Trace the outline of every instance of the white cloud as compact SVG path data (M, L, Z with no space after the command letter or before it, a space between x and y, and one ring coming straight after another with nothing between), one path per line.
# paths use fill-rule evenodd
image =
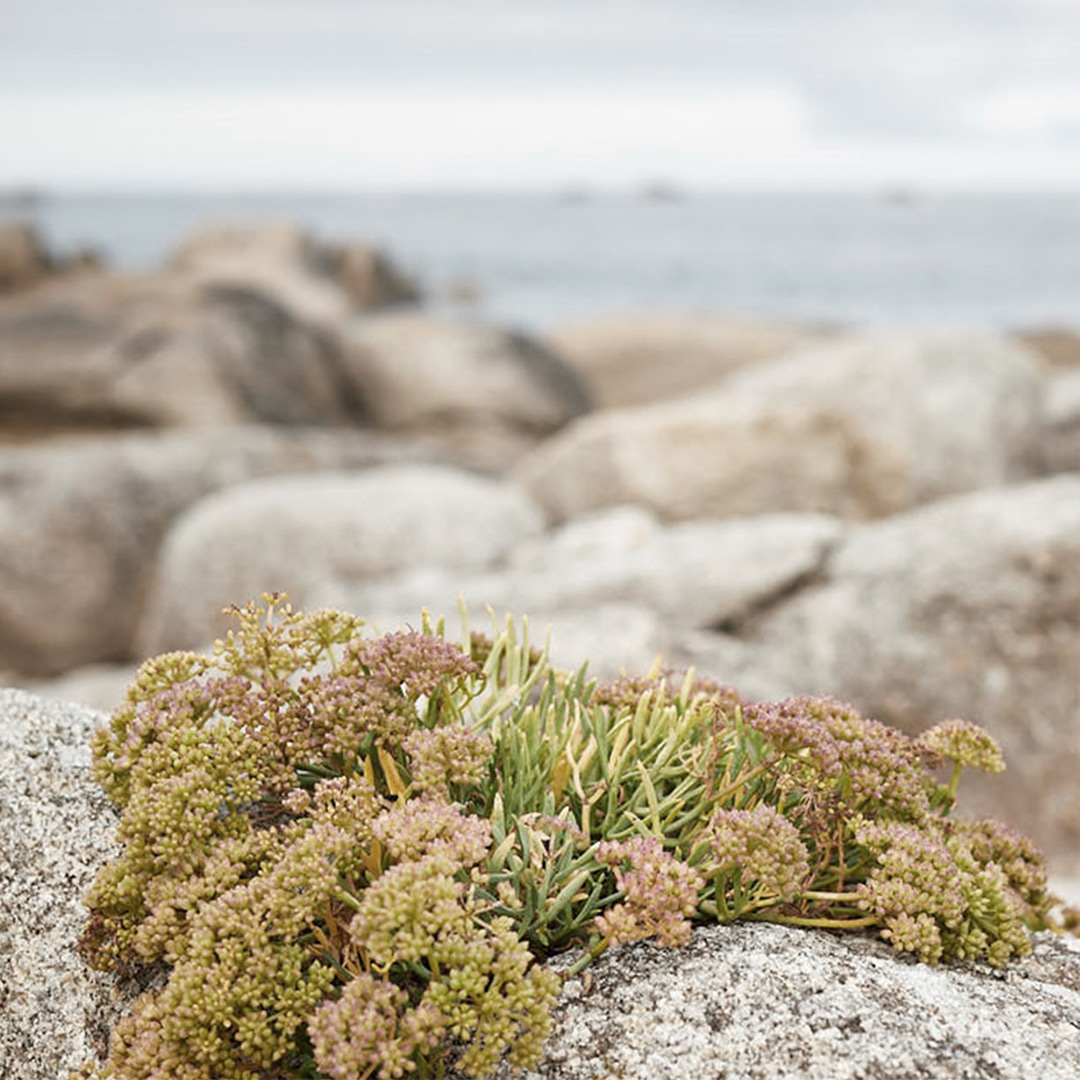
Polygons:
M1070 84L1052 85L1020 85L1008 87L976 101L967 110L968 119L977 129L1008 135L1046 135L1072 131L1080 136L1080 80Z
M7 148L0 175L10 181L33 177L59 184L103 184L121 178L130 185L211 182L269 187L296 184L406 184L411 185L556 183L572 175L601 183L623 183L657 173L697 179L723 175L726 168L782 168L804 151L806 122L799 96L782 86L744 85L673 93L636 88L589 95L530 94L499 97L411 93L179 94L34 95L0 101L0 139Z

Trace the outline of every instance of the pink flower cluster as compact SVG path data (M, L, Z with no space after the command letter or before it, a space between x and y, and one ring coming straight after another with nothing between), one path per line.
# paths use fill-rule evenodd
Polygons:
M745 888L756 883L767 893L786 901L791 901L804 886L810 872L808 854L797 828L786 818L770 806L763 804L752 810L720 810L711 822L710 835L711 847L721 873L739 870L740 884Z
M686 944L692 930L690 918L696 911L699 891L704 887L704 878L698 871L666 852L659 841L653 838L637 837L623 842L600 842L596 852L597 861L614 868L616 884L625 899L596 919L596 927L600 934L614 944L656 937L661 944L671 946ZM623 869L623 862L629 862L629 869Z
M972 829L942 821L934 828L898 822L862 822L855 827L855 839L876 856L876 865L858 889L860 906L877 914L883 927L882 934L899 951L914 951L924 963L935 964L944 957L960 959L985 957L991 965L1000 966L1012 956L1025 956L1032 948L1023 921L1033 908L1011 885L1009 876L997 862L982 862L969 841Z
M347 757L354 755L367 735L373 735L395 749L417 726L434 726L439 718L429 714L438 708L437 695L447 686L460 687L469 677L478 673L478 665L458 648L440 638L414 632L390 633L376 640L360 639L351 642L335 674L304 677L299 686L302 713L312 722L312 740L324 755ZM428 715L419 717L421 699L428 699Z
M436 1007L425 1001L410 1009L408 993L391 982L361 972L347 984L339 999L320 1007L307 1022L318 1067L335 1080L355 1080L359 1077L376 1077L380 1080L395 1080L417 1069L415 1055L431 1050L440 1042L446 1024Z
M419 728L405 738L403 748L409 756L413 787L419 790L448 796L450 785L466 786L478 784L483 776L494 749L490 737L472 730L462 723L453 723L434 728Z
M751 727L759 732L801 772L805 783L829 786L856 809L867 804L894 809L916 820L928 814L932 782L923 770L918 747L904 733L873 720L863 718L853 707L827 697L794 697L775 703L752 703L745 706L743 715Z
M488 855L492 829L490 821L475 815L462 813L460 806L424 796L401 803L375 818L372 824L373 835L382 843L395 862L418 860L431 853L446 855L464 867L476 865Z

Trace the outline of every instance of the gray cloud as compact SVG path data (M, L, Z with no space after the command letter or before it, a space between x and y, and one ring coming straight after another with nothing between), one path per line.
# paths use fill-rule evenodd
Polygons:
M1080 4L1067 0L775 0L243 0L0 0L0 95L114 94L366 92L536 96L716 92L747 86L779 88L801 101L809 133L817 139L910 141L976 137L984 103L1034 87L1032 110L1042 101L1080 98ZM1065 143L1076 137L1076 117L1060 107L1032 127Z

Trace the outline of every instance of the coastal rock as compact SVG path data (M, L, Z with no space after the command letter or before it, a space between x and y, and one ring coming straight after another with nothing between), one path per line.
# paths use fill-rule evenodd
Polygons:
M173 518L205 494L255 477L333 468L356 468L414 457L416 452L398 441L361 432L285 431L248 427L196 432L83 437L3 450L0 465L0 668L32 675L55 674L81 664L130 658L136 619L148 591L159 544Z
M419 301L420 292L416 284L396 267L386 254L376 249L361 245L352 244L328 249L327 258L337 281L355 307L363 312Z
M1016 487L956 497L893 519L852 529L828 562L822 579L733 630L757 659L761 680L790 692L825 693L853 702L866 714L916 732L949 717L961 716L987 728L1002 744L1008 769L1002 777L968 773L961 784L969 811L1008 820L1033 837L1066 873L1079 873L1080 831L1080 739L1080 477L1063 476ZM734 674L710 667L707 653L700 649L691 658L714 676L735 681Z
M1080 942L1042 934L1032 957L1001 972L972 964L935 968L896 958L884 943L867 938L752 923L698 929L684 949L658 949L648 942L625 947L605 956L565 987L542 1066L523 1074L522 1080L696 1080L723 1077L727 1080L900 1080L923 1076L943 1080L1024 1080L1034 1074L1051 1080L1068 1080L1080 1074L1080 1034L1074 1021L1080 1010ZM511 1076L505 1066L497 1074L498 1080Z
M204 499L178 520L164 544L157 582L139 638L146 653L200 645L218 636L224 626L222 607L256 598L264 591L285 590L296 607L309 608L315 595L320 605L339 606L335 598L351 583L392 573L411 566L437 565L465 570L491 566L544 526L543 514L518 488L507 483L443 467L412 465L373 469L357 474L326 472L311 476L262 480L238 486Z
M285 222L248 226L217 224L199 228L182 241L169 263L169 271L197 284L237 287L266 295L298 319L318 324L340 324L355 311L416 298L416 291L381 253L355 245L339 248L322 245L297 226Z
M0 294L25 289L36 284L48 276L52 269L52 261L39 236L33 228L24 224L0 221Z
M338 344L333 337L295 319L286 308L258 291L217 284L206 289L201 310L188 326L159 340L123 365L115 358L115 369L107 385L113 407L142 417L155 426L200 426L251 421L291 425L341 424L364 419L364 403L340 376Z
M1038 468L1042 389L1040 375L1027 350L1003 337L963 332L882 332L846 338L797 351L785 358L730 377L713 392L650 406L606 411L576 421L520 462L517 475L554 518L565 519L614 503L638 502L668 519L744 516L782 510L824 512L852 518L882 517L955 492L995 486L1033 474Z
M539 633L549 620L555 625L608 605L628 605L651 613L651 631L631 633L617 667L632 665L648 650L641 668L647 668L663 645L660 627L713 627L739 621L815 576L844 529L838 520L819 515L768 515L742 520L688 522L666 527L640 507L616 507L576 520L550 532L524 540L498 570L469 575L433 567L410 567L404 574L382 578L358 586L347 598L351 609L412 617L424 606L436 614L454 615L461 595L471 611L483 611L489 604L498 612L526 613Z
M80 901L102 863L117 854L114 813L90 776L89 734L107 717L81 706L44 700L16 690L0 689L0 1014L0 1074L7 1080L38 1080L63 1076L104 1052L109 1028L121 1017L134 996L132 985L118 990L113 977L87 969L75 948L87 914Z
M281 424L335 424L363 422L364 400L342 379L337 338L296 318L288 309L259 291L218 284L193 288L169 276L137 282L99 273L65 281L0 304L0 343L6 360L0 373L0 416L9 430L36 437L74 429L161 426L200 426L251 421Z
M118 664L92 664L74 668L55 678L25 682L20 688L36 696L55 701L73 702L106 713L112 713L122 701L126 691L135 678L139 665L135 663Z
M741 368L772 360L819 335L809 330L730 317L700 314L635 314L605 318L558 328L546 335L549 342L581 374L599 407L646 404L687 394L716 383Z
M1080 471L1080 366L1076 370L1064 371L1047 379L1044 413L1044 424L1042 446L1042 466L1048 473Z
M422 314L405 313L373 316L353 322L345 331L344 361L353 384L365 402L374 423L394 431L421 432L478 463L504 469L512 457L589 409L589 398L579 378L556 355L529 337L486 325L433 318Z
M1071 329L1051 326L1022 332L1016 336L1034 351L1047 369L1051 371L1080 367L1080 334Z
M147 421L137 415L127 415L110 403L108 388L111 377L126 358L132 360L160 340L180 322L190 317L190 307L161 287L130 279L103 274L51 281L28 294L0 298L0 347L5 361L0 365L0 419L5 437L34 437L86 427L117 427L141 425ZM109 355L114 349L118 363L110 364Z

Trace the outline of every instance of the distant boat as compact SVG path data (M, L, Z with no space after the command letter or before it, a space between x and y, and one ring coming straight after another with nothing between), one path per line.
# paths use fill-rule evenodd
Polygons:
M583 185L569 185L557 192L556 201L561 204L568 205L579 204L589 202L594 198L593 193L590 189Z
M666 203L682 202L685 198L685 193L677 185L670 181L660 178L646 182L642 187L640 193L642 199L649 202Z
M884 188L881 193L881 200L892 206L903 207L910 206L919 201L919 195L916 189L910 185L894 184Z

